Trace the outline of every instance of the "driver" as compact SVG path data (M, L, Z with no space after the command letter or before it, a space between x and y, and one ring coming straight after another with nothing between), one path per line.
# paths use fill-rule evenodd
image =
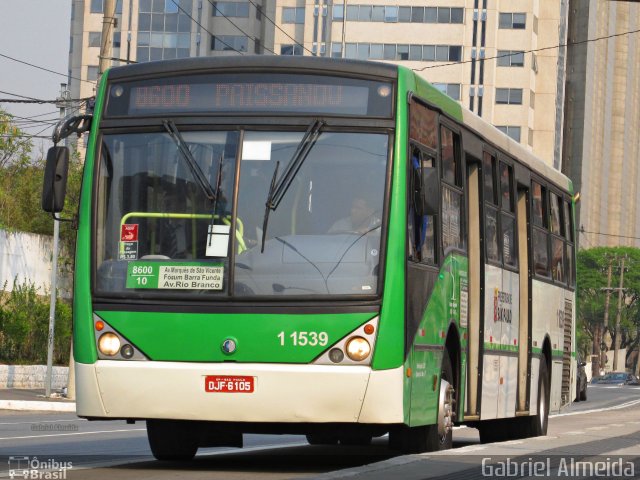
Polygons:
M368 203L363 197L355 197L352 203L349 216L338 220L329 228L329 233L365 233L375 228L380 225L380 218L375 214L375 210Z

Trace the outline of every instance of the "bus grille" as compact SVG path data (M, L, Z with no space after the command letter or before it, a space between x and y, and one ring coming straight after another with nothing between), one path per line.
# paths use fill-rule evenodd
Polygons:
M573 306L571 300L565 300L563 331L564 335L563 352L562 384L561 391L562 405L565 405L571 402L570 396L571 390L571 364L572 342L572 310Z

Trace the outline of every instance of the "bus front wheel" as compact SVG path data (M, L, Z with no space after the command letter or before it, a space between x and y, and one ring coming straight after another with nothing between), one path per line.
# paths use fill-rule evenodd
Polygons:
M200 432L194 422L171 420L147 420L147 433L148 439L153 456L158 460L165 461L188 461L193 459L199 447Z
M456 408L453 370L448 351L445 347L443 355L437 410L437 423L433 425L411 427L403 426L390 432L389 439L389 445L391 449L399 450L405 453L417 453L450 449L452 445L452 431Z

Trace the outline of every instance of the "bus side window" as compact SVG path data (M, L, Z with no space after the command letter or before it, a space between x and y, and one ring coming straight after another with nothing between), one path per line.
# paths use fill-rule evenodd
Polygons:
M409 252L409 258L414 261L430 265L436 265L435 232L435 216L431 215L419 215L420 211L419 201L421 197L422 171L425 168L432 168L436 165L433 156L426 153L415 147L412 150L410 162L410 202L408 222Z
M441 130L441 144L440 148L442 167L442 237L443 251L446 256L449 249L459 249L464 250L467 246L464 232L466 220L464 212L460 152L460 136L448 128L443 126Z
M534 270L536 275L549 278L549 262L547 221L548 217L547 213L546 188L534 181L532 184L532 208L533 230L533 246Z

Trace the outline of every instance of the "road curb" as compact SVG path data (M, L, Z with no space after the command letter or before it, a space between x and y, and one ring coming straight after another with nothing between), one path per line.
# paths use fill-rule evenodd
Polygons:
M29 411L39 411L62 412L76 412L76 406L75 402L61 402L39 401L9 400L0 400L0 410Z

